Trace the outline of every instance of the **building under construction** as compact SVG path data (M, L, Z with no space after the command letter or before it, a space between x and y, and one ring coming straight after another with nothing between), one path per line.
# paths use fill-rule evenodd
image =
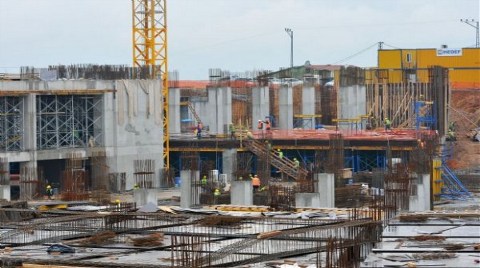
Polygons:
M399 211L422 211L431 209L434 200L442 197L467 198L471 195L444 164L448 156L448 144L444 140L448 125L447 107L449 100L448 71L440 67L429 68L429 82L391 83L382 79L383 70L366 70L356 67L307 65L301 67L302 79L292 79L295 68L274 72L234 74L218 69L211 69L209 80L202 88L185 86L175 73L171 75L168 100L161 99L160 80L146 79L146 69L117 66L52 66L47 69L23 68L19 77L5 77L0 83L1 199L21 201L3 204L0 213L3 229L0 235L0 244L9 248L0 260L5 267L28 263L103 267L228 267L254 264L279 267L292 256L316 267L358 267L381 237L382 221L395 217ZM51 258L44 251L45 245L62 242L78 250L74 256ZM175 186L180 192L180 202L174 207L158 207L158 195ZM163 101L169 101L169 134L163 133ZM53 210L33 212L27 208L25 201L44 209L67 206L75 211ZM45 185L53 185L55 201L37 202L45 197ZM168 137L170 166L164 168L164 137ZM261 186L252 191L252 174L260 178ZM86 203L105 213L86 212ZM124 199L112 204L112 192ZM31 255L17 253L26 250L38 253ZM234 216L231 211L240 211L241 216Z

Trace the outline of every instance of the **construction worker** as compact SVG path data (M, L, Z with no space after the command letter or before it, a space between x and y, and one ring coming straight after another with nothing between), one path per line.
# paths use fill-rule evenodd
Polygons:
M455 132L451 129L449 127L447 134L446 140L449 141L456 141L456 136Z
M199 121L196 128L197 132L196 130L197 139L200 139L201 137L202 128L204 127L202 125Z
M260 187L261 183L260 180L256 174L252 179L252 184L254 193L255 192L257 192Z
M46 189L46 193L48 197L48 199L52 199L53 194L53 190L50 184L47 184Z
M265 121L265 127L267 132L269 132L271 129L271 124L269 119L267 118Z
M216 188L214 191L214 196L217 197L221 195L221 193L220 189Z
M279 158L282 159L283 157L283 152L279 149L277 149L277 153Z
M233 141L235 138L235 134L236 130L234 125L232 124L234 123L230 123L229 125L230 137Z
M258 130L263 130L263 121L262 120L258 120L257 127Z
M208 181L206 174L205 176L204 174L200 181L201 187L203 190L203 192L206 192L207 191L207 187Z
M386 117L384 121L385 127L386 132L387 130L391 130L391 121Z
M298 158L294 158L293 160L295 169L296 168L299 168L300 164L300 162L296 159Z

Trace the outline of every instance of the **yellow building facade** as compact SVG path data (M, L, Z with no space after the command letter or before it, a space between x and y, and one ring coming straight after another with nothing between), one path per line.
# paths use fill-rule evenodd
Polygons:
M379 82L395 83L408 82L429 82L428 68L436 65L448 68L449 74L450 87L454 89L480 89L480 48L443 48L439 49L406 49L378 50L378 68L367 70L366 81Z

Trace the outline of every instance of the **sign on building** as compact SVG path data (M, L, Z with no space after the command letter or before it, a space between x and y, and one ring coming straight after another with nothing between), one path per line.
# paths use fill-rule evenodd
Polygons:
M442 48L435 51L437 52L436 55L439 56L462 56L462 49L460 48Z

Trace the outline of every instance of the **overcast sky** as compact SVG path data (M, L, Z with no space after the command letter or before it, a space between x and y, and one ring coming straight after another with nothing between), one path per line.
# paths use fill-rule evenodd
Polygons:
M385 41L385 48L438 48L442 43L454 48L475 46L475 29L459 21L463 18L479 19L479 0L256 0L167 0L169 70L179 70L180 79L208 79L208 68L220 68L236 72L264 69L275 70L290 65L290 40L284 29L288 27L294 31L294 65L302 65L307 59L313 64L347 64L365 67L376 66L376 42ZM132 64L131 0L0 0L0 72L17 72L20 66L45 67L56 64L93 63L98 64ZM364 50L355 57L349 57Z

